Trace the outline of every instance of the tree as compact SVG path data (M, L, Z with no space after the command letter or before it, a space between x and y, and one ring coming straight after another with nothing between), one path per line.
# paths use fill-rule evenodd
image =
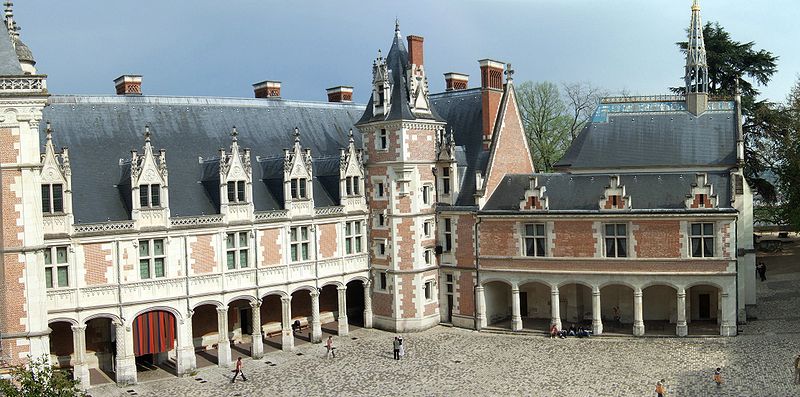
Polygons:
M561 87L551 82L524 82L517 87L518 103L525 131L534 160L534 164L537 170L545 172L552 170L553 166L561 157L589 120L602 94L602 90L587 83L562 83Z
M38 359L32 359L28 366L17 366L12 368L12 380L0 380L0 395L10 397L25 397L29 396L46 397L83 397L87 395L78 388L79 381L71 379L65 372L53 369L45 356Z
M780 119L783 123L781 134L776 167L781 195L781 203L783 220L792 225L795 230L800 230L800 76L791 90L787 98L787 102L780 113Z
M757 101L759 92L748 79L752 79L759 85L767 85L772 77L777 71L777 63L778 57L763 49L754 50L755 42L742 43L733 40L728 32L717 23L708 22L703 29L709 69L709 94L719 96L731 96L735 94L737 83L742 96L742 112L744 117L743 130L745 141L745 163L744 172L748 182L765 200L771 202L776 199L775 187L760 175L772 166L772 153L765 147L775 136L774 124L776 115L772 104L765 101ZM688 47L688 42L678 42L678 46L685 55ZM676 87L671 89L677 93L685 93L685 87Z

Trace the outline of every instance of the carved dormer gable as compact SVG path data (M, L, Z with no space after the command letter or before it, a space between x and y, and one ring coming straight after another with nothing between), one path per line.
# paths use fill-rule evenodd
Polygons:
M238 143L238 133L234 125L231 134L231 141L230 152L220 149L219 169L220 213L227 216L228 221L242 221L250 219L252 212L252 173L249 147L241 150Z
M423 65L411 64L407 71L406 81L408 82L409 94L410 94L409 103L411 109L415 114L420 113L430 113L430 108L428 96L428 81L424 71Z
M52 140L52 128L48 121L46 129L45 151L40 158L42 166L40 173L41 178L42 210L45 217L44 222L44 234L68 234L72 221L71 171L68 148L62 148L60 153L56 153Z
M168 192L168 175L165 150L161 149L154 155L151 143L151 134L149 126L145 126L145 141L141 155L138 151L131 151L130 170L130 179L132 211L132 219L137 222L138 227L149 227L166 226L169 216L168 205L169 201Z
M284 166L284 187L285 207L290 210L290 214L301 215L313 215L313 173L311 153L310 149L303 149L300 143L300 136L299 129L295 128L294 133L295 137L292 149L285 149Z
M610 178L610 185L605 187L604 194L599 201L599 206L600 210L620 210L631 209L631 198L626 194L624 185L621 185L619 175L612 175Z
M695 181L691 186L691 193L686 195L685 203L686 209L718 208L718 199L713 189L713 185L708 182L708 175L705 173L699 173L695 175Z
M549 210L549 201L546 192L546 186L540 186L539 181L539 177L535 176L529 179L530 184L529 188L525 191L525 196L520 202L520 211L528 211Z
M345 207L346 211L357 210L366 211L366 203L364 182L366 173L363 160L363 153L361 149L357 149L354 141L353 132L351 128L349 135L348 147L341 149L340 160L340 194L341 204Z
M441 128L438 132L436 141L437 161L455 161L455 144L454 133L452 129L448 130Z
M376 59L373 63L373 115L384 115L388 114L391 107L391 85L390 72L388 69L385 58L383 58L381 50L378 50L378 55Z

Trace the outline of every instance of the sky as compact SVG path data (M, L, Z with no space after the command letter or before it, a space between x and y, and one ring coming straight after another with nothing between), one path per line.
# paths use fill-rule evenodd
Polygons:
M371 86L371 66L378 49L389 50L397 17L402 35L423 35L425 66L431 92L444 91L443 73L454 71L470 75L470 88L480 85L478 59L489 58L513 64L515 81L589 82L612 93L623 91L631 95L667 94L668 87L682 85L684 59L674 43L685 39L690 19L691 0L412 0L401 1L221 0L17 0L14 10L23 41L33 50L39 72L48 75L48 88L52 94L114 94L113 79L123 74L142 74L145 95L252 97L252 84L264 80L282 80L282 97L289 99L326 101L325 88L341 85L354 86L354 101L366 104ZM703 21L718 21L737 41L756 41L756 46L779 56L778 71L768 87L760 87L764 98L781 102L800 74L800 0L701 0Z

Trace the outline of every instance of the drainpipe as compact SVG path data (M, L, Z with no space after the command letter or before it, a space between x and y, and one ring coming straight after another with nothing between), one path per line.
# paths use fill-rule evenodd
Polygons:
M121 272L120 259L120 243L118 239L115 242L116 260L118 299L119 316L120 320L124 322L123 314L122 299L122 294L121 296L122 290Z
M479 255L479 248L478 229L481 219L476 212L476 220L474 228L475 255L476 284L473 288L474 315L473 317L474 325L474 329L478 329L477 309L478 303L477 291L477 287L480 286L480 278Z

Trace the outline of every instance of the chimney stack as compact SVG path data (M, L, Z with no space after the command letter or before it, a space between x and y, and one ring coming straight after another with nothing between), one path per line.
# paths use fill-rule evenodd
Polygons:
M142 79L142 75L122 75L114 80L117 95L142 95L141 87Z
M413 65L422 66L424 65L423 52L423 44L424 38L420 36L412 35L407 36L408 45L409 63Z
M493 131L503 93L503 75L505 64L501 62L489 59L483 59L479 61L481 73L482 116L483 147L488 150L491 144L492 140Z
M347 86L337 86L326 89L328 98L328 102L352 102L353 87Z
M468 75L460 73L453 72L449 72L444 74L446 85L446 91L450 91L463 90L467 89L468 85Z
M255 98L262 98L260 99L272 98L279 99L281 96L281 81L270 81L268 80L253 84Z

